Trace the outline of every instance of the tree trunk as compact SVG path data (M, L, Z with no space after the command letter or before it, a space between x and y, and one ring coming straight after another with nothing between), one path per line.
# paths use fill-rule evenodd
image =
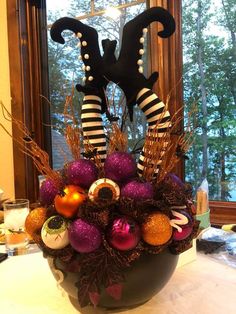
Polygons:
M197 179L199 178L199 169L198 158L197 158L199 154L199 150L198 152L195 145L193 145L192 150L192 160L188 161L188 162L192 163L193 171L193 176L195 179L193 183L192 182L194 189L195 193L196 192L198 187L199 187L199 183Z
M223 201L227 201L228 199L228 188L226 182L226 150L225 146L226 136L224 125L224 118L225 120L224 113L224 105L220 99L218 97L219 105L219 112L221 125L220 128L220 137L222 141L222 148L220 154L220 168L221 174L220 172L221 177L220 180L221 192L220 199Z
M208 162L208 155L207 148L208 150L207 128L207 97L205 83L205 75L203 67L203 48L202 27L202 4L201 0L199 0L198 3L197 29L198 43L197 59L198 63L198 68L200 79L201 100L202 106L202 140L203 150L202 171L202 179L206 178L207 174Z

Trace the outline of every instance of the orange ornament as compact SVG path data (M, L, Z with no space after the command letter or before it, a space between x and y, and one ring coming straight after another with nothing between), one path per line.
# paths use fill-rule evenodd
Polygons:
M25 225L26 232L28 233L35 242L39 242L41 239L41 229L44 223L47 219L47 209L43 207L38 207L40 208L36 208L31 211L30 212L26 218Z
M172 234L172 227L170 224L170 220L167 215L160 213L162 212L154 212L148 216L147 220L142 226L142 236L144 241L149 244L155 246L165 244L171 238Z
M77 212L78 211L78 207L84 202L87 196L86 195L84 190L78 186L74 185L69 185L64 188L63 193L64 191L64 195L56 195L54 202L57 212L66 218L70 218L74 216Z

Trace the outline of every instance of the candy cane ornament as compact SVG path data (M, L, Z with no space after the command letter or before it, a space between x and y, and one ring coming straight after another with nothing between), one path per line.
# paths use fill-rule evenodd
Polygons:
M181 229L180 225L186 225L188 222L188 218L184 215L176 211L172 210L171 211L174 217L176 217L175 219L171 219L170 221L170 225L174 228L175 228L179 231L177 232L182 232L182 227Z

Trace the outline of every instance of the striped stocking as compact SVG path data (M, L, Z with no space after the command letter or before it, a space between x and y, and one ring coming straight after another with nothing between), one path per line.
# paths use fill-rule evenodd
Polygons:
M170 116L169 112L166 108L165 104L161 101L153 91L147 88L143 88L137 95L137 103L139 107L145 115L148 123L148 134L153 138L162 136L167 132L170 125ZM144 148L140 155L138 166L138 172L141 177L144 167L144 161L145 157ZM157 164L156 174L158 172L158 166L161 162L161 158ZM158 121L158 126L157 124Z
M101 160L102 164L103 164L106 158L106 141L102 119L101 112L101 98L97 96L93 95L86 95L83 100L81 115L83 135L84 141L84 145L88 140L96 149L97 147L97 152Z

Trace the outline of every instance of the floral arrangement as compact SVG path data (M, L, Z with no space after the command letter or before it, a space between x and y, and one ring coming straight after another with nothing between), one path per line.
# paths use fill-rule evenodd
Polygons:
M167 107L151 89L158 75L152 75L148 80L142 75L141 59L134 59L143 54L143 37L147 32L147 25L154 20L161 21L165 28L158 36L169 37L174 32L174 22L172 16L163 8L151 8L125 25L121 52L118 60L113 56L115 44L107 39L104 43L104 57L98 54L95 30L74 19L64 18L56 22L52 28L51 33L53 39L63 43L61 32L66 28L74 31L80 42L82 58L85 64L85 86L77 85L77 89L85 94L81 110L82 129L78 126L74 117L71 97L66 98L65 117L70 113L73 123L65 126L65 137L75 160L68 162L59 172L50 168L48 155L31 139L29 132L22 123L16 120L5 110L5 115L22 131L22 138L16 140L21 150L32 158L36 167L46 178L40 189L40 198L41 206L32 210L26 220L26 230L43 251L45 256L60 260L65 270L77 274L78 299L81 307L90 303L98 305L101 288L115 299L122 298L122 287L125 280L124 272L144 254L159 254L166 248L173 254L178 254L190 248L198 228L198 223L194 218L194 210L190 186L182 182L172 171L191 143L191 131L178 135L176 129L180 121L176 116L171 118ZM112 126L110 134L105 134L101 115L104 111L108 114L105 91L107 79L119 84L124 91L132 119L132 107L135 101L147 118L148 128L143 148L137 161L132 153L127 150L127 136L121 130L116 119L110 119ZM126 62L122 55L128 55L123 47L129 50L132 43L127 43L127 36L135 40L135 57L133 53L126 75ZM170 141L171 134L176 134L174 143ZM130 78L132 72L132 84L127 83ZM118 75L125 72L124 79Z
M123 271L127 268L145 252L156 255L167 247L174 254L178 254L191 247L192 239L196 235L198 224L194 219L194 209L191 196L191 189L186 185L173 173L167 173L161 181L156 178L149 180L137 175L137 166L133 157L130 153L122 151L114 151L107 156L103 166L99 168L94 158L88 159L80 158L66 164L57 178L48 177L43 183L40 189L40 198L42 206L31 211L26 221L26 230L39 245L46 256L60 259L67 271L78 272L78 298L81 306L85 305L90 301L96 305L98 301L100 288L105 288L107 292L115 298L121 298L122 284L124 280Z

